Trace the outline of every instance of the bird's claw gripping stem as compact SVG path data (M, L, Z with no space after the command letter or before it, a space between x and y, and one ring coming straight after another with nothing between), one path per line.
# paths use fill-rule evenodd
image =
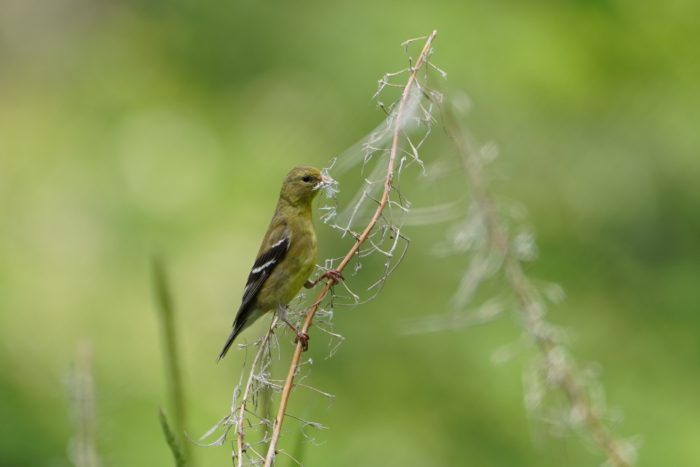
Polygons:
M295 341L295 343L300 342L302 346L302 351L306 352L308 349L308 344L310 337L307 333L303 332L298 332Z
M331 282L331 286L332 285L339 283L340 281L344 281L344 278L339 270L330 270L326 272L322 275L322 278L329 278Z
M308 343L310 339L308 334L300 330L285 318L282 319L284 323L286 323L295 334L296 334L295 343L301 342L302 346L302 349L304 352L308 350Z
M326 278L330 280L330 284L334 285L340 282L340 281L344 281L344 277L342 275L340 271L334 269L327 271L323 274L313 281L307 280L304 285L305 288L309 289L315 286L321 281Z

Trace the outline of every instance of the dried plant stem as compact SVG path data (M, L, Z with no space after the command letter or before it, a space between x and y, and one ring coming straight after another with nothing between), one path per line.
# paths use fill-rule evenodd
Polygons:
M393 179L396 159L399 151L402 125L406 106L417 80L417 73L427 61L431 50L431 45L438 31L433 31L427 38L424 46L414 65L410 70L410 74L403 90L393 122L392 140L384 180L384 188L376 210L365 228L357 238L355 242L338 266L337 271L341 273L365 241L378 221L389 200ZM302 351L302 343L298 342L295 349L282 393L264 466L270 467L274 460L283 422L296 373L297 373ZM315 314L320 304L330 291L333 281L327 280L313 304L307 311L301 332L308 333Z
M270 327L260 343L258 350L251 364L251 369L239 404L236 424L237 428L237 467L243 467L245 449L244 440L244 427L246 409L247 403L251 393L255 374L255 368L265 352L267 351L270 338L273 333L278 320L276 315L272 321Z
M533 340L544 357L548 367L557 368L557 376L554 380L556 384L565 395L571 408L581 414L588 432L597 446L607 457L610 464L615 467L631 467L630 463L621 451L620 445L609 432L575 376L574 370L567 362L561 363L560 352L561 348L546 330L547 326L542 317L544 312L532 285L523 271L520 261L510 247L510 240L496 207L481 170L481 165L470 145L464 132L449 108L445 108L443 114L446 131L455 144L471 187L474 199L479 208L487 230L492 249L499 255L503 263L506 281L517 301L524 318L526 331Z

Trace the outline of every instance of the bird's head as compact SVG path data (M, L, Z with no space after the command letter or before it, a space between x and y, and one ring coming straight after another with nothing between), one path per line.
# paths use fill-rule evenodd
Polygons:
M333 182L329 178L322 174L320 170L313 167L301 166L294 168L289 172L284 181L281 190L280 197L292 205L298 206L309 205L314 198L322 188Z

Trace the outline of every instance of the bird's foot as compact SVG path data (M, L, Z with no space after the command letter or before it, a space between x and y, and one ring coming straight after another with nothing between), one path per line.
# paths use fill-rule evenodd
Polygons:
M285 318L283 320L290 328L296 335L295 344L301 342L303 352L308 350L308 343L310 339L309 335L305 332L301 331L295 326Z
M338 283L342 280L344 280L344 278L339 270L329 270L323 274L313 281L308 280L304 283L304 287L308 289L312 288L324 279L329 279L332 286Z
M324 273L321 277L330 279L331 285L334 285L340 282L340 281L344 281L344 278L339 270L333 269L335 270L330 270Z
M303 332L297 332L297 336L295 340L295 343L301 343L302 347L302 351L304 351L304 352L308 350L308 343L310 339L310 337L307 333Z

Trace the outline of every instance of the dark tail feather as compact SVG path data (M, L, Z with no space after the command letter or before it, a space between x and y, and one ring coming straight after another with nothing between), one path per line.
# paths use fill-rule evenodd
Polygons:
M235 323L233 329L226 342L218 358L219 361L224 357L231 346L233 342L237 336L241 331L243 327L240 323Z

